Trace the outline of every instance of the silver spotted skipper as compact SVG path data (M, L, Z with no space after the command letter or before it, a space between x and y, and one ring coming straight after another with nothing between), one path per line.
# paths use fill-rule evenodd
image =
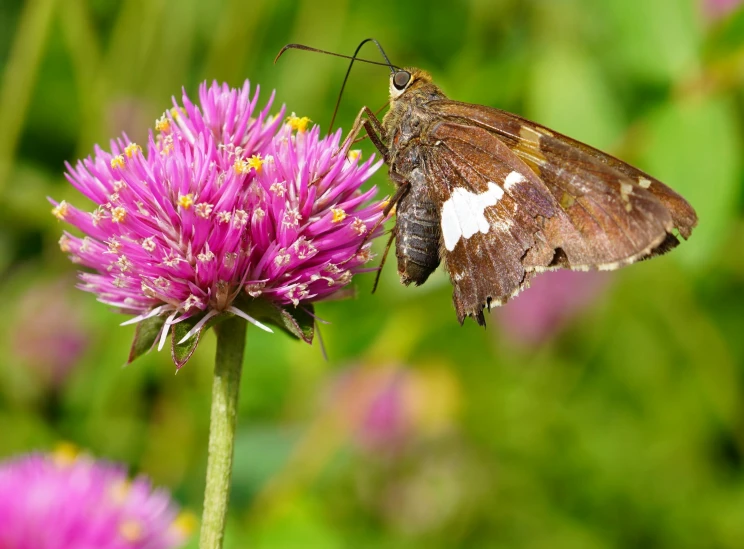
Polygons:
M395 238L398 270L402 284L422 284L442 262L454 287L453 301L460 324L469 315L485 326L484 309L503 304L528 286L532 275L559 268L611 270L667 252L679 244L678 234L687 239L698 222L695 211L685 199L655 178L608 154L516 115L490 107L450 100L433 82L428 72L414 68L399 68L391 64L375 39L366 39L349 59L387 65L391 70L389 110L380 121L368 107L362 108L346 141L348 148L363 128L389 167L389 177L397 187L387 209L396 208L396 223L390 239ZM355 57L367 41L375 42L388 63L377 63ZM322 51L293 43L279 53L289 48Z

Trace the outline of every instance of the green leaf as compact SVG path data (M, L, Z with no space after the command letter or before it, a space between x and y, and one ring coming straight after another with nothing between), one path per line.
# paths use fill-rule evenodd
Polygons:
M235 306L258 321L277 327L288 334L311 344L314 336L314 309L312 304L304 304L300 307L282 306L260 298L255 299L242 295L235 300Z
M137 323L135 334L127 361L127 364L131 364L135 360L142 355L146 353L153 347L165 321L163 317L159 316L155 316Z
M181 339L194 327L199 320L199 317L192 317L183 321L173 325L171 329L171 351L172 359L178 370L188 362L195 351L200 341L203 330L200 330L194 335L182 343L180 343Z
M171 353L174 364L179 369L188 362L195 351L201 339L201 336L210 328L227 318L230 315L224 314L219 314L211 318L203 325L199 331L183 343L179 343L195 325L204 318L204 315L191 317L172 326L171 331Z
M307 304L300 308L293 308L276 306L285 329L295 336L310 344L314 336L314 318L311 314L315 311L311 304Z

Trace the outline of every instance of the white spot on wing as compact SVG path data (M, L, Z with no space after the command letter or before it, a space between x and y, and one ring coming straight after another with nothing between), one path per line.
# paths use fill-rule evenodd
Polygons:
M626 211L630 212L632 209L632 205L630 202L629 198L633 191L633 186L629 183L621 181L620 186L620 191L622 200L626 203L625 206Z
M489 231L490 225L484 214L485 208L494 205L502 198L504 193L503 189L493 182L489 182L487 191L477 194L462 188L456 188L450 197L443 205L441 215L441 224L445 247L449 251L453 250L461 237L468 239L478 232L485 234Z
M647 189L649 188L651 184L651 180L647 178L643 177L639 177L638 180L639 186L642 188Z
M509 190L514 186L518 184L526 181L526 179L523 175L516 171L512 171L506 176L504 184L504 189Z

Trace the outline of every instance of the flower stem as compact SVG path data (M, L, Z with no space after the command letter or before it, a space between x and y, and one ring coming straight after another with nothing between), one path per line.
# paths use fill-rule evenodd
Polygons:
M240 382L246 335L246 322L242 318L232 317L216 325L217 345L212 395L206 483L199 549L218 549L222 548L229 498Z

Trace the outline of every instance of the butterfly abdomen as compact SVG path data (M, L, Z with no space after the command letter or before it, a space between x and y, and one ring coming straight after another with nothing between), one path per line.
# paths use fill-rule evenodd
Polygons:
M402 283L407 285L413 282L417 285L423 284L440 263L439 250L441 233L439 212L435 204L427 200L422 200L419 196L414 200L411 193L407 193L397 204L396 239L396 254L398 262L398 271Z

